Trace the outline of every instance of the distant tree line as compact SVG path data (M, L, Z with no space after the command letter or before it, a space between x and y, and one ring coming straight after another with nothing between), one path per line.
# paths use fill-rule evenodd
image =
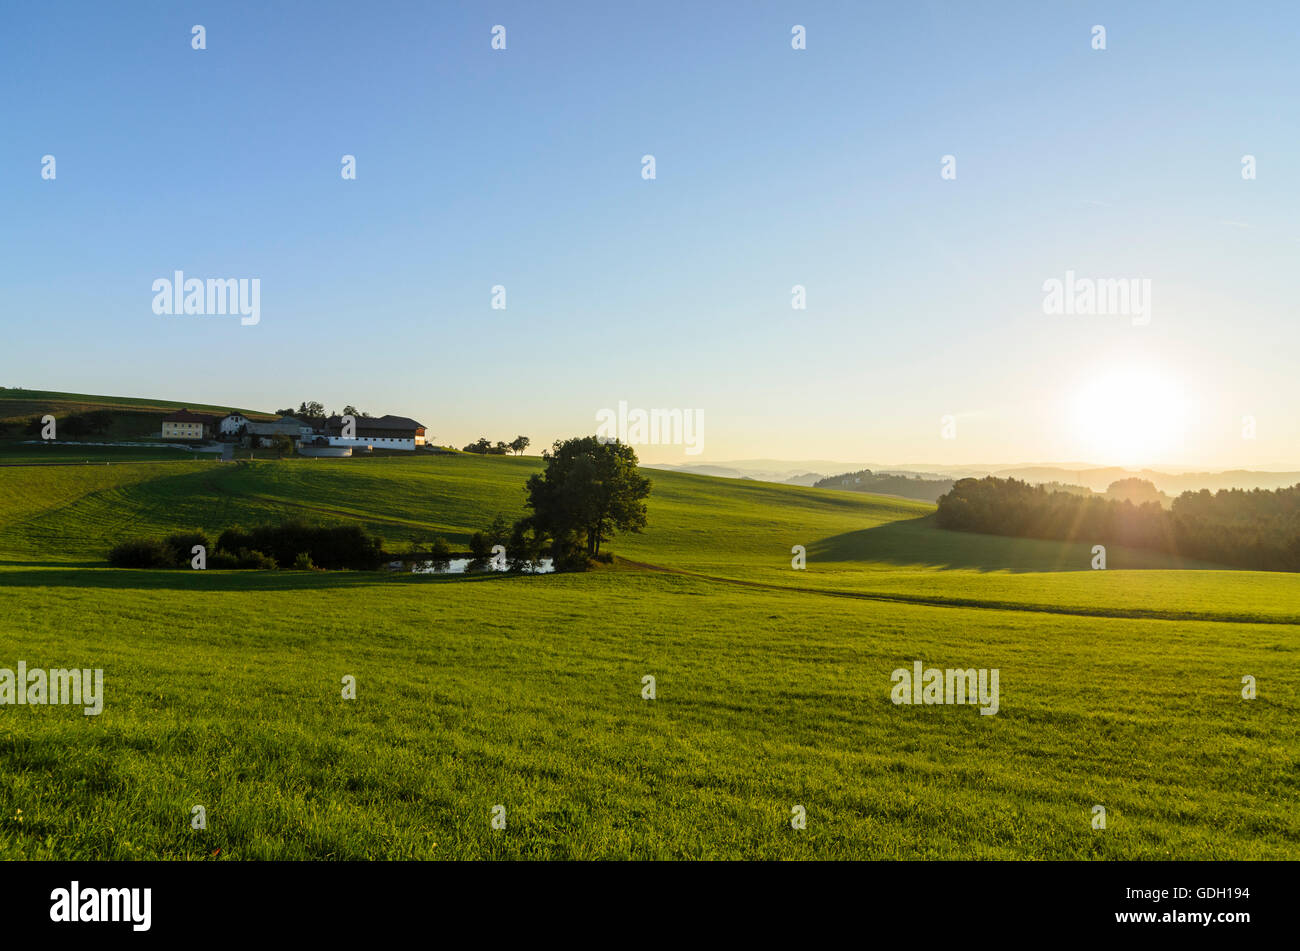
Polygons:
M814 487L893 495L933 502L953 487L953 479L926 479L922 477L899 474L873 473L869 468L822 479L814 483Z
M289 416L304 420L322 420L331 415L320 401L302 401L296 410L291 407L277 409L274 414L281 417ZM351 404L347 404L338 415L346 416L350 415L356 418L371 418L371 413L359 410Z
M101 436L107 434L111 428L114 420L114 414L109 410L95 410L87 412L70 414L62 418L56 417L56 433L58 438L90 436ZM26 436L36 438L40 437L44 427L41 416L33 416L23 427L23 431Z
M484 436L475 442L464 447L463 451L467 453L504 455L511 451L517 455L521 453L532 443L528 436L518 436L509 443L499 441L493 444Z
M1184 492L1166 509L1154 487L1112 485L1110 491L1148 500L1135 502L1128 497L1083 496L1034 486L1017 479L961 479L938 501L937 524L946 529L1015 536L1140 547L1246 569L1300 571L1300 484L1288 488Z

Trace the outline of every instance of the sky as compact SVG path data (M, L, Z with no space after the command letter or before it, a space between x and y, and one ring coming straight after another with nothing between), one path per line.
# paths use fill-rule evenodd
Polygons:
M1007 3L243 3L8 3L0 14L0 385L166 399L271 410L308 400L418 418L439 445L530 436L534 453L555 439L595 432L602 409L693 410L697 440L636 447L647 463L824 458L892 463L1090 462L1102 466L1300 467L1299 361L1300 5L1097 2ZM185 277L259 280L260 319L154 313L155 280ZM1070 273L1078 280L1137 281L1150 295L1124 313L1046 313L1047 283ZM355 156L355 179L342 177L343 155ZM203 25L206 49L193 49L193 25Z

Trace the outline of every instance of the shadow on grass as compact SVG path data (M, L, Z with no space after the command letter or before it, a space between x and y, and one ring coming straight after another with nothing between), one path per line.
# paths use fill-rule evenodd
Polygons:
M937 527L935 513L923 517L889 522L870 528L829 537L813 543L808 549L808 559L831 562L883 562L902 566L1020 573L1091 570L1092 546L1087 543L1002 536L946 530ZM1170 568L1195 569L1214 569L1222 567L1158 552L1107 545L1108 569Z

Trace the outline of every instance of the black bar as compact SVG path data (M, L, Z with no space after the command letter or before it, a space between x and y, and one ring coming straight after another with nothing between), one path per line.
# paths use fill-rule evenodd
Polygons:
M289 863L176 863L0 862L0 913L5 935L36 934L65 937L115 933L130 940L193 938L198 935L337 939L405 929L451 939L447 924L484 928L483 936L514 932L532 939L590 931L617 940L668 940L709 929L760 936L789 927L811 935L844 929L875 941L888 937L925 943L929 935L946 948L1012 937L1108 937L1129 934L1140 940L1228 942L1293 931L1296 921L1293 898L1300 862L1042 863L911 862L907 863ZM75 880L83 900L88 889L149 889L149 930L136 931L132 922L52 922L55 889L69 890ZM1155 915L1151 921L1119 920L1118 915ZM1221 920L1216 916L1244 914L1249 920ZM1210 922L1189 919L1208 913Z

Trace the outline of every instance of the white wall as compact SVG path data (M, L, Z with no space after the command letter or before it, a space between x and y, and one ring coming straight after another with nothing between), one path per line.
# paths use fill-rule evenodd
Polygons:
M376 449L390 449L414 451L416 444L414 438L362 437L348 438L337 436L328 436L329 444L333 446L351 446L355 447L370 446Z

